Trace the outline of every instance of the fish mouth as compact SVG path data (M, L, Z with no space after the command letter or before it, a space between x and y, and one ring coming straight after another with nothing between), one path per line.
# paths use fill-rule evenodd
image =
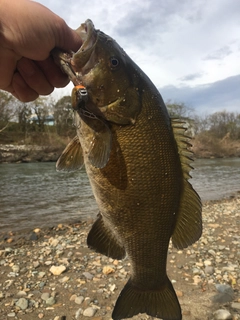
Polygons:
M89 19L82 24L81 25L76 31L84 42L82 44L78 51L74 54L71 60L71 64L78 78L79 77L80 78L87 73L93 68L96 63L95 58L94 51L98 38L98 34L94 27L94 26L93 22Z

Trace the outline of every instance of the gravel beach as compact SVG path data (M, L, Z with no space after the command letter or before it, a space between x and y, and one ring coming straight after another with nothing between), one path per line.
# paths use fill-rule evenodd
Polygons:
M114 304L130 273L130 265L128 259L121 261L114 260L90 251L86 245L86 237L93 221L86 221L44 229L37 229L22 233L14 233L0 234L0 319L6 320L11 319L33 320L37 319L56 320L76 320L81 319L110 320ZM204 232L200 240L192 246L182 251L178 251L170 245L168 259L168 274L175 288L182 308L183 318L187 320L220 319L240 320L240 195L219 201L203 203L203 220ZM132 319L155 319L144 314L133 317Z

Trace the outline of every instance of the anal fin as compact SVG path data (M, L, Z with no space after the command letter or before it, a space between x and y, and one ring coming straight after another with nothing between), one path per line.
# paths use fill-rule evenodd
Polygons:
M101 215L99 215L99 216L93 225L88 235L87 239L87 243L88 247L99 253L103 254L114 259L119 259L117 260L123 259L126 255L126 253L124 247L120 245L116 238L112 232L104 223L103 219Z

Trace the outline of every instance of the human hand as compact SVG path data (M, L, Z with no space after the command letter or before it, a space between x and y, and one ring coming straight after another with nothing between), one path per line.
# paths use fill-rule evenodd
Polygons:
M21 101L26 102L34 100L40 95L49 95L54 89L54 87L65 87L69 81L67 77L54 62L50 54L51 50L56 47L60 48L66 51L77 51L83 42L75 31L68 27L64 20L59 17L45 7L38 3L27 0L20 0L16 1L10 0L0 0L0 88L11 93Z

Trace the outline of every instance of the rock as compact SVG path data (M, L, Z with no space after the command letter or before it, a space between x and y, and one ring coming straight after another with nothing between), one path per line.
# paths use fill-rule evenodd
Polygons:
M50 272L54 275L59 275L63 273L66 269L67 268L63 265L59 265L61 266L53 266L50 268Z
M33 261L33 266L34 268L38 268L40 265L39 261Z
M46 300L46 304L49 305L53 305L57 302L56 301L54 297L50 297Z
M96 308L90 307L86 309L85 309L83 313L83 316L89 317L93 317L95 314L97 310Z
M225 320L232 319L232 316L228 310L222 309L220 309L218 310L213 313L214 317L214 320Z
M231 306L233 309L237 309L240 310L240 302L233 302L231 305Z
M83 272L83 275L86 279L91 280L92 280L94 276L92 274L88 272Z
M193 274L194 275L200 275L201 274L201 270L197 268L193 268L193 272L192 270Z
M38 277L39 278L41 279L42 278L47 274L44 272L39 272Z
M205 271L206 274L210 275L214 273L214 268L211 266L206 266L204 271Z
M22 310L26 310L28 306L28 300L24 298L20 298L16 303L16 306L20 308Z
M38 235L34 232L32 232L31 236L30 234L29 240L33 241L37 241L38 239Z
M216 288L218 292L222 293L227 294L232 297L234 296L234 292L230 285L222 284L216 284Z
M70 278L68 276L64 276L63 278L58 281L61 283L66 283Z
M115 270L110 266L104 266L103 269L103 274L107 275L115 272Z
M19 265L13 265L12 267L12 271L15 273L19 273L20 269Z
M84 297L82 296L78 296L80 297L76 297L74 301L75 301L76 304L82 304L83 300L84 302Z
M204 266L211 266L212 264L213 263L209 260L205 260L204 262Z
M184 295L182 291L178 290L176 290L176 294L178 298L181 297L185 296Z
M49 244L54 247L55 247L59 244L59 240L55 238L50 238L49 240Z
M76 320L80 319L81 314L82 316L83 310L81 307L80 310L79 308L75 314L75 319L78 319Z
M231 295L224 293L220 293L216 295L212 298L212 301L215 303L224 304L228 302L230 302L234 299L233 298Z
M115 292L114 291L116 288L116 284L113 284L112 286L111 284L109 288L111 292Z
M213 256L215 257L216 253L214 250L210 249L209 251L208 249L208 253Z
M10 317L15 317L16 316L15 312L10 312L12 313L8 313L7 316L7 317L12 318Z
M41 299L45 301L48 299L49 299L50 295L50 293L46 292L41 295Z
M17 293L17 297L20 297L18 298L26 296L28 294L24 291L20 291Z
M70 301L74 301L76 299L77 295L75 294L74 294L70 297Z
M193 277L194 285L198 285L201 281L202 283L202 280L200 276L198 275L196 275Z

